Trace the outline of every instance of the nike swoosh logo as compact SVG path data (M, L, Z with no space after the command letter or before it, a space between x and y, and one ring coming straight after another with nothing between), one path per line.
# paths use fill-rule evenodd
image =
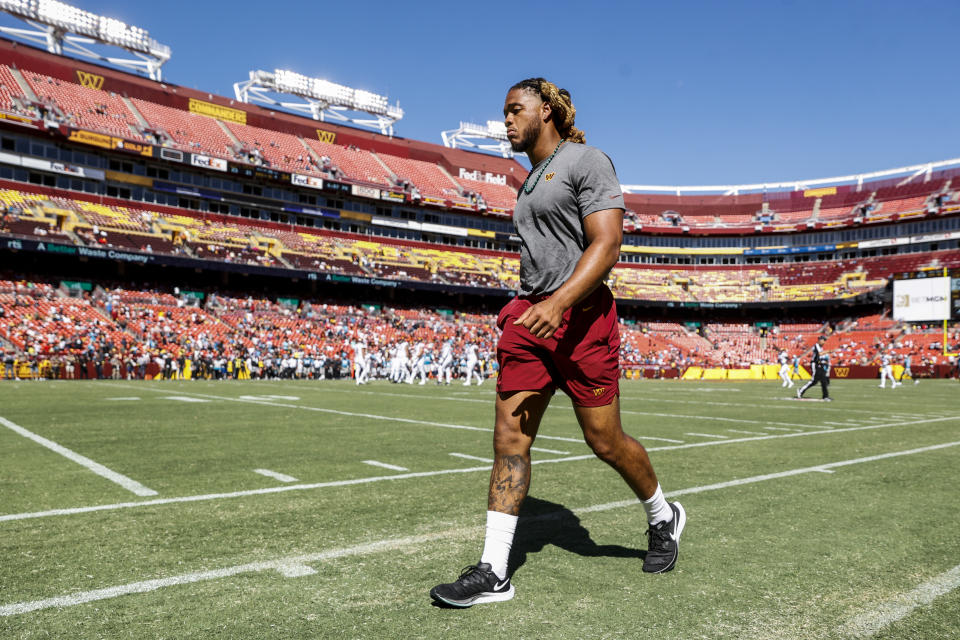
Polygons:
M509 585L509 579L501 583L497 583L494 587L493 591L499 591L503 589L504 587Z
M589 305L591 306L584 307L583 306L582 311L585 312L593 308L594 305Z

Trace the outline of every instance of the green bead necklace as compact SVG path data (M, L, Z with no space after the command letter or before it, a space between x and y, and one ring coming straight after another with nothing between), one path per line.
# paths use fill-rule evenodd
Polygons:
M565 139L561 139L552 153L541 168L533 184L527 189L527 185L530 175L532 175L532 170L531 172L524 181L522 189L524 193L530 194L534 190L545 170L555 156L558 152Z

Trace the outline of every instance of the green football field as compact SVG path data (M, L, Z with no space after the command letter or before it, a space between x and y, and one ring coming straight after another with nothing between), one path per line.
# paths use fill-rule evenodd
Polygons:
M382 381L358 388L349 381L151 382L0 382L0 638L732 638L959 638L960 622L960 384L944 380L879 390L875 381L833 381L834 402L797 401L777 383L623 382L622 401L625 429L647 446L668 498L682 501L688 515L676 570L658 577L640 572L646 545L644 512L617 474L589 454L565 396L555 396L535 445L532 489L521 518L512 559L515 599L461 610L434 607L427 592L479 559L490 464L494 391L490 382L478 387L393 385Z

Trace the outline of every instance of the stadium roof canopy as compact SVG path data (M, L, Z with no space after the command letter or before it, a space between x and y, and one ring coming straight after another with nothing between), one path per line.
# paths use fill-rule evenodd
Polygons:
M390 105L386 97L367 91L337 84L324 79L312 78L289 70L276 70L272 72L259 70L249 72L249 80L235 83L234 88L237 100L246 103L255 102L304 114L320 121L332 120L375 129L386 135L393 136L393 125L403 117L404 113L398 104Z
M162 81L161 67L172 56L170 47L153 40L145 29L129 25L117 19L98 15L57 0L0 0L0 10L30 25L31 29L0 26L0 32L12 37L42 45L50 52L58 55L73 54L81 57L105 62L121 67L146 73L152 80ZM118 47L132 54L135 58L124 58L99 54L88 47L97 44Z
M678 186L638 185L620 185L625 193L640 193L663 192L677 195L708 194L737 195L742 193L786 191L797 191L806 190L812 187L828 187L833 185L856 184L858 190L867 181L883 178L892 178L902 174L905 178L896 186L902 186L920 178L924 181L929 181L934 170L960 166L960 158L903 167L869 173L805 180L788 181L777 183L766 183L730 185Z
M441 135L444 145L449 148L469 148L500 153L504 158L511 158L514 154L506 136L506 128L503 122L498 120L488 120L485 126L461 121L458 129L442 131ZM483 140L495 142L477 142L477 140Z

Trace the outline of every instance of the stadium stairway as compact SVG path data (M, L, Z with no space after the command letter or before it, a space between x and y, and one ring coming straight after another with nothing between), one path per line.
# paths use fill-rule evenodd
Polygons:
M14 67L7 67L23 94L30 100L35 102L40 100L20 70Z
M125 96L121 96L121 99L127 107L138 123L142 133L146 129L150 129L151 126L129 98Z
M371 150L370 154L383 169L386 174L391 178L394 184L398 184L398 177L396 173L390 169L390 168L380 157L376 152Z

